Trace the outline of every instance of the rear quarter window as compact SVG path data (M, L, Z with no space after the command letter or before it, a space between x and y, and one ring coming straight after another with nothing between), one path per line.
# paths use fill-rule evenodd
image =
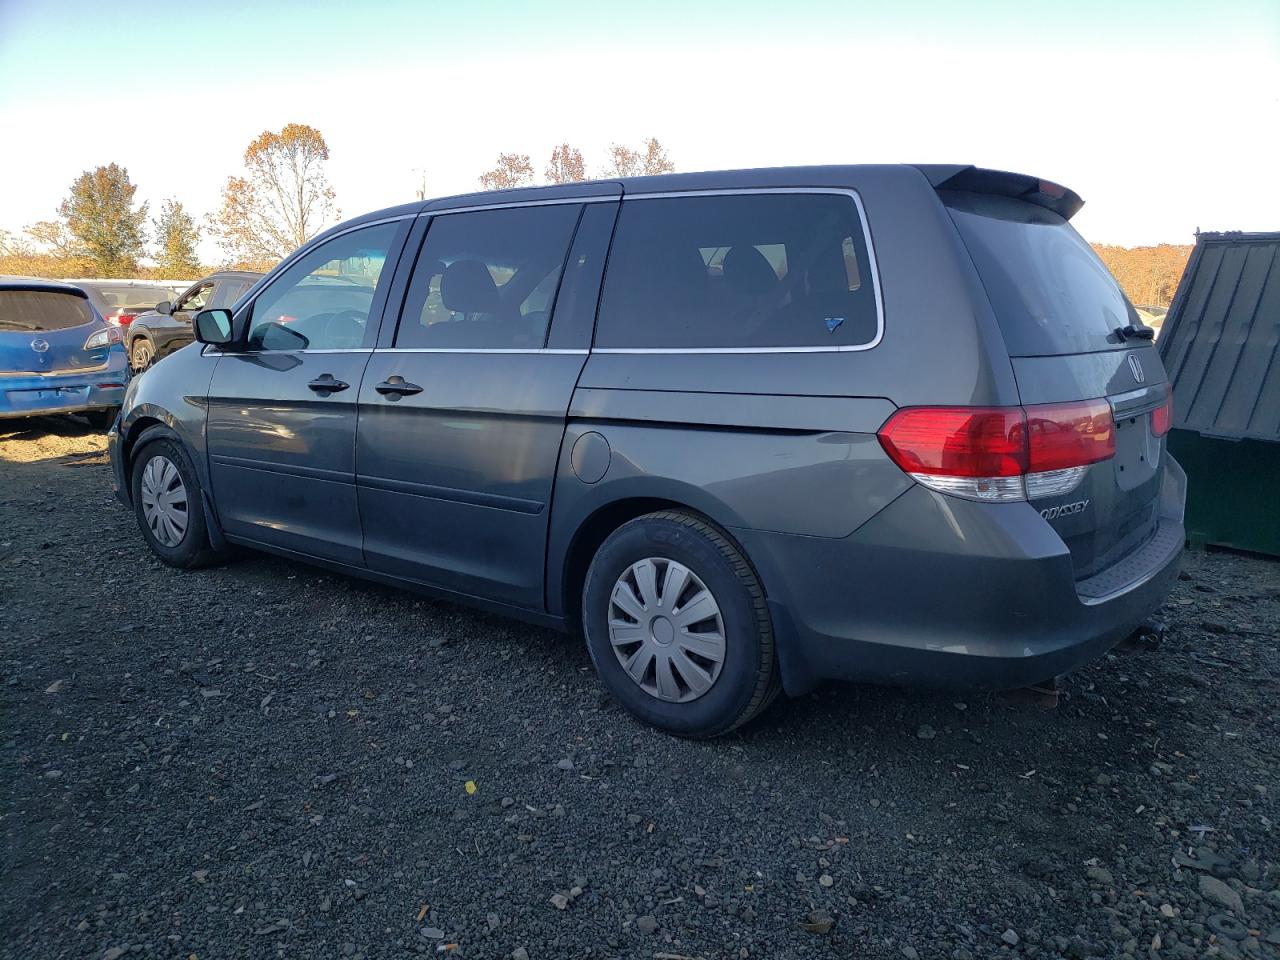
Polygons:
M762 193L698 197L624 199L606 271L595 344L597 349L749 349L870 346L879 338L879 315L865 233L857 204L848 193Z
M49 332L76 327L90 323L93 318L91 307L85 299L76 295L52 291L0 290L0 331L15 332Z
M999 324L1010 356L1064 355L1124 348L1125 344L1115 333L1116 329L1140 321L1114 278L1086 241L1060 215L1026 201L980 194L940 191L941 196L977 270Z

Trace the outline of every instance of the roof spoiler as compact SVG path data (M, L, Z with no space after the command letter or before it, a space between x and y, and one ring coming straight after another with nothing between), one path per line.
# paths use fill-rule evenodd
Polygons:
M1069 220L1080 210L1085 202L1073 191L1056 183L1025 175L980 168L970 165L917 165L936 190L953 190L1011 197L1035 204L1050 210Z
M73 296L88 300L88 294L79 287L57 281L42 280L37 278L25 278L0 276L0 289L8 291L35 292L50 292Z

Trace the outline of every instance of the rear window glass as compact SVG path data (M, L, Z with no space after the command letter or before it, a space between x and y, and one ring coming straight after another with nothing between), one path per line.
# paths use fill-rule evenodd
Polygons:
M89 290L91 297L95 292L100 302L111 308L139 308L148 309L153 307L162 300L167 299L170 295L168 290L156 287L116 286L104 286L96 285Z
M854 199L846 195L797 193L642 199L624 201L607 268L595 343L598 348L669 349L711 349L863 346L875 341L880 325L862 225Z
M0 331L48 332L70 328L86 324L92 321L91 309L86 299L70 294L45 291L0 290Z
M1123 348L1124 344L1113 331L1139 320L1112 275L1083 238L1060 216L1041 207L1011 198L940 191L978 272L1000 325L1010 356L1028 356L1072 354Z

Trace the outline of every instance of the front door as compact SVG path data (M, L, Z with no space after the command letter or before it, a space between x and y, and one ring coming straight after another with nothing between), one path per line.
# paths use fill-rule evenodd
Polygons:
M407 291L397 330L372 357L360 390L356 474L366 560L371 568L459 592L528 608L542 608L545 547L553 480L569 402L586 356L604 254L616 209L613 202L568 203L438 214L432 218ZM555 330L577 330L569 339L548 340L553 314Z
M319 244L282 272L245 309L249 317L237 317L237 329L248 329L246 350L225 353L218 362L210 387L207 427L211 479L220 521L230 536L307 555L361 566L363 562L354 480L356 400L386 299L386 290L410 221L404 220L357 228Z

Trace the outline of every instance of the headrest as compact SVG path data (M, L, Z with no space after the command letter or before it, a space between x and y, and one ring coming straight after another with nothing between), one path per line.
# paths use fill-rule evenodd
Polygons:
M732 247L724 258L722 270L725 281L739 293L752 296L759 296L769 292L778 285L778 277L769 261L756 247L748 245L740 245Z
M460 260L452 263L444 270L440 283L440 293L443 304L450 311L464 313L496 313L499 301L497 288L489 271L483 262L476 260Z

